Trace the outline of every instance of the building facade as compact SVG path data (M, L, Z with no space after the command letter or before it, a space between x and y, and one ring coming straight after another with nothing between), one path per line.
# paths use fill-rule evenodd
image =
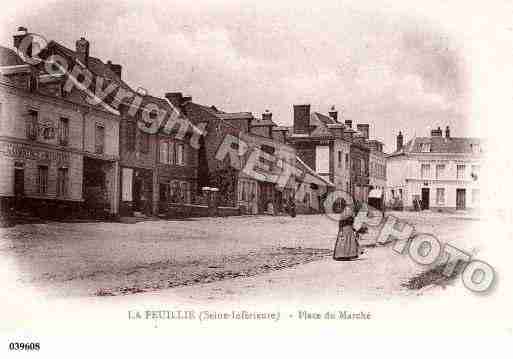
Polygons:
M117 190L119 150L118 146L119 130L119 117L112 113L89 105L73 92L68 96L61 90L66 80L62 77L50 77L37 66L24 63L13 50L1 48L0 101L0 145L2 149L0 157L1 175L0 195L3 203L3 209L43 216L64 217L70 215L114 215L118 212Z
M387 162L387 180L386 197L388 202L400 201L405 208L412 209L457 210L475 209L479 208L479 198L480 194L479 175L483 153L482 142L479 138L473 138L451 137L449 127L445 128L445 136L440 128L431 131L431 137L415 137L403 145L403 136L401 131L397 137L397 147L395 152L386 156Z
M369 181L370 189L376 189L384 192L386 185L386 160L385 155L383 151L383 143L377 140L368 141L370 149L369 164Z
M361 202L367 201L369 185L369 155L370 151L368 143L369 128L367 124L358 125L359 131L352 129L352 120L346 120L342 123L338 121L338 113L333 106L328 116L310 110L310 105L294 105L294 124L287 139L296 149L298 157L309 167L326 180L334 184L336 189L351 193L355 199Z

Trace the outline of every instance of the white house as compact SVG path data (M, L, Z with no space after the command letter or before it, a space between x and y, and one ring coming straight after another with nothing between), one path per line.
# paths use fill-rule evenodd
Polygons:
M482 141L478 138L471 138L451 137L449 128L447 125L444 136L441 129L431 130L431 137L415 137L403 145L403 134L399 132L396 151L386 156L387 183L386 192L387 204L398 200L407 209L413 208L417 205L422 209L465 210L479 207L479 197L480 193L479 176L482 154Z

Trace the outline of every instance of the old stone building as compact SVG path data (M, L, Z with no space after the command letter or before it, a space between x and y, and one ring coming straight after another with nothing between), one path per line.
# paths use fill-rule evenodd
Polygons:
M352 120L347 120L343 123L339 122L337 111L332 106L329 116L310 111L310 105L294 105L294 124L287 139L296 149L298 157L318 174L328 181L334 184L336 189L350 192L358 201L366 201L368 192L368 163L369 159L368 134L368 125L363 125L367 132L362 132L352 129Z
M400 131L397 137L397 150L386 156L387 162L387 178L386 197L388 202L398 201L406 208L453 210L475 209L479 207L479 198L480 194L479 175L483 151L482 142L479 138L451 137L449 126L445 130L445 135L439 126L438 129L432 130L430 137L415 137L404 144L404 136Z
M27 64L12 50L2 48L1 90L0 94L2 155L1 159L2 195L4 207L15 208L23 212L35 212L40 216L91 215L115 215L118 211L118 203L119 115L101 106L92 106L85 101L85 95L74 88L65 90L68 75L48 73L42 64ZM73 51L67 49L59 54L71 63L75 60ZM47 51L59 51L60 45L50 41ZM15 48L27 33L14 35ZM89 60L86 56L83 60L87 64ZM77 47L83 44L77 41Z

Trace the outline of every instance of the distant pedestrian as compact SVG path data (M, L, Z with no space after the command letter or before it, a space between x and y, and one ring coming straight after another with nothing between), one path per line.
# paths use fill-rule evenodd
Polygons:
M354 228L354 213L355 209L348 205L344 199L341 199L338 205L341 215L339 222L339 228L333 255L333 259L340 261L357 259L363 252L360 247L359 242L359 234L367 232L365 227L358 228Z

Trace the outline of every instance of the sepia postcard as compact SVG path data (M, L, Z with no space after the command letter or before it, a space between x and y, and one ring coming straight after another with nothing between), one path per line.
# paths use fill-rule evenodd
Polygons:
M383 356L390 344L393 356L470 355L490 356L492 346L509 357L512 339L513 167L513 1L500 0L484 2L371 0L271 1L227 0L189 1L20 0L3 4L0 16L0 333L2 352L10 358L26 352L45 357L235 356L239 357L344 355Z

